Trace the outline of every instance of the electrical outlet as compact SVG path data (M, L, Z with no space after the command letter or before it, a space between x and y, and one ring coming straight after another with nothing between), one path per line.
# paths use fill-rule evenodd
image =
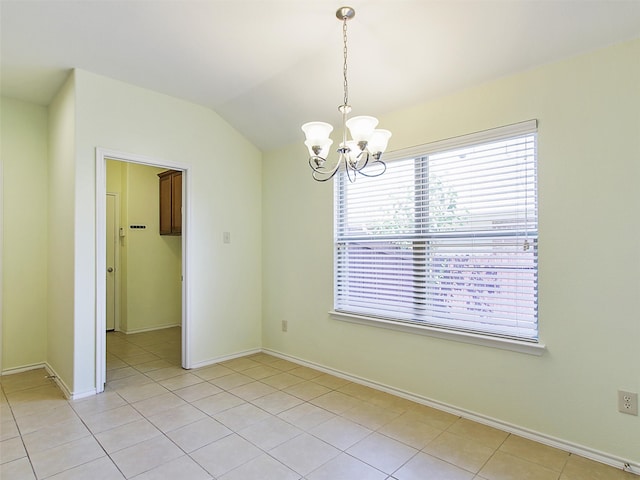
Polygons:
M287 332L288 330L288 321L286 320L282 320L282 330L283 332Z
M618 391L618 408L619 412L632 415L638 415L638 394L633 392L622 391Z

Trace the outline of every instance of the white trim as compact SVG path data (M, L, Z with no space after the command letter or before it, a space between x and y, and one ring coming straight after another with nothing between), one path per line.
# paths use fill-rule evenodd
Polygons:
M424 405L516 435L574 454L614 467L621 470L628 464L627 472L640 475L640 463L632 462L611 454L578 444L564 440L487 416L470 411L377 382L373 381L316 363L305 360L267 348L263 348L262 352L351 381L358 384L363 385Z
M191 222L189 205L191 192L190 168L189 164L173 162L141 155L123 152L97 147L96 152L96 259L96 290L95 294L96 314L96 324L95 393L101 393L104 389L106 378L106 301L105 297L106 287L106 281L103 273L106 267L106 159L110 159L155 167L182 170L183 187L182 192L183 197L182 258L182 367L186 369L191 368L190 351L191 343L189 338L190 328L190 297L188 291L188 283L190 268L190 237L189 233Z
M43 363L38 363L26 365L19 367L10 368L2 371L0 375L4 376L22 373L29 371L43 368L47 370L47 366L45 362L41 362Z
M2 376L17 374L40 369L44 369L48 375L45 378L52 380L61 391L67 400L74 400L95 395L97 392L93 389L89 391L81 393L72 393L66 384L57 373L50 364L46 362L38 363L12 368L2 372Z
M348 306L341 311L330 311L329 314L333 319L409 333L424 335L449 340L501 349L540 356L546 351L546 346L536 339L527 337L537 335L538 330L534 331L537 314L531 313L521 325L528 325L519 329L515 326L496 326L506 333L501 337L498 329L495 334L464 326L474 323L471 317L466 325L460 317L452 317L450 327L433 325L390 318L395 315L378 316L376 309L378 302L383 302L386 307L392 308L392 300L386 301L376 298L367 300L358 299L369 312L355 313ZM521 122L437 141L394 151L384 155L385 161L391 162L429 156L430 154L452 151L468 146L480 145L499 140L518 139L536 134L538 126L536 118ZM343 204L350 195L342 187L341 181L336 181L334 196L334 247L341 242L355 242L371 238L364 234L357 236L343 232L348 214L343 211ZM344 304L348 304L351 299L348 287L343 288L339 286L339 279L344 277L345 284L349 285L352 265L349 260L343 260L337 249L334 249L334 296L337 301L344 296ZM388 242L390 238L407 239L407 235L388 233L379 239ZM417 173L411 168L406 176L413 182ZM459 237L474 236L466 232L461 232ZM356 265L367 264L368 259L363 259ZM365 282L374 280L365 274ZM391 188L398 184L391 183L384 188ZM526 298L533 300L532 291ZM527 232L525 217L523 224ZM428 265L428 260L425 256L424 262ZM388 275L397 275L394 271ZM517 335L524 330L522 336ZM533 145L537 144L534 137ZM460 330L454 329L460 325ZM513 335L508 336L511 330Z
M44 367L48 373L50 378L55 382L62 392L66 399L71 400L76 400L94 395L98 392L94 389L81 393L71 392L66 384L49 364L45 362Z
M4 272L4 254L5 256L4 247L4 162L0 160L0 272ZM0 275L0 372L3 372L2 367L2 360L3 354L2 354L4 343L3 344L4 308L4 275Z
M74 399L74 397L70 390L64 381L60 377L54 369L47 363L43 365L49 376L55 383L62 392L66 399Z
M12 368L2 372L2 376L17 374L35 370L44 369L47 374L46 378L53 380L67 399L71 399L72 395L66 384L60 378L52 367L46 362L38 363Z
M447 340L501 349L538 356L543 355L546 350L546 344L521 341L505 338L488 336L455 330L450 330L427 326L412 324L372 317L341 312L331 311L328 314L334 319L362 325L366 325L408 333L429 336Z
M120 293L121 283L120 248L121 242L120 229L122 228L120 216L120 194L116 192L107 192L106 195L114 197L115 209L114 214L116 226L116 244L114 250L114 266L115 270L114 287L114 331L120 331L120 315L121 297ZM105 320L105 328L106 326L106 318Z
M126 334L124 335L129 335L147 332L162 330L169 328L181 327L181 325L179 324L169 324L171 325L167 325L145 328L125 331L121 329L121 333Z
M262 352L264 350L261 348L252 349L243 351L232 354L225 355L213 358L205 361L194 363L191 368L195 369L209 366L226 361Z
M189 246L191 241L190 229L192 224L191 219L191 175L189 171L189 166L182 165L183 174L182 177L183 184L182 193L182 233L181 238L182 260L182 321L181 325L182 331L182 367L186 369L190 369L192 364L191 355L191 331L190 312L191 298L189 285L190 279L188 272L192 271L190 267L191 263L191 259L190 254L191 250Z
M97 393L104 391L104 385L106 381L106 279L104 273L106 268L106 162L104 153L96 149L96 212L95 216L96 220L95 227L96 231L95 282L96 328L95 351L95 388Z
M73 393L69 398L68 396L68 400L79 400L85 398L91 397L102 392L97 392L95 389L80 393Z
M533 119L517 123L463 135L397 150L387 152L382 156L385 162L410 158L440 152L473 144L487 142L498 139L504 139L507 137L533 133L537 131L537 119Z

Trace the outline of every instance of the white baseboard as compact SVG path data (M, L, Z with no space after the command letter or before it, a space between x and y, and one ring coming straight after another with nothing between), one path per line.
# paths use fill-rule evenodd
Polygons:
M72 393L66 384L55 371L47 362L43 362L9 369L2 371L2 376L16 374L39 369L44 369L46 372L48 377L55 382L62 392L66 399L71 400L75 400L94 395L97 393L95 389L87 392L77 393Z
M68 400L73 399L73 395L70 390L66 384L59 376L51 366L46 362L44 366L48 373L50 378L54 380L54 381L63 393Z
M167 329L168 328L181 327L181 324L177 323L179 324L174 324L158 326L146 328L131 330L119 330L120 332L125 334L127 335L141 333L154 331Z
M254 349L246 350L244 351L222 356L196 363L191 365L191 369L201 368L237 358L255 354L264 351L260 348L256 348Z
M322 371L338 377L388 393L458 416L510 433L583 457L623 470L640 475L640 463L631 462L610 454L544 434L490 417L466 410L428 398L344 372L273 350L262 348L263 352L295 363Z
M94 389L84 392L71 392L66 384L49 364L45 362L45 368L49 374L50 378L52 378L68 400L76 400L87 397L91 396L96 395L97 391Z
M626 471L640 475L640 463L627 461L619 457L584 446L515 425L490 417L466 410L431 399L338 370L270 349L262 348L257 348L218 357L194 364L191 368L201 368L237 358L262 352L305 366L313 368L335 376L416 402L443 411L513 434L574 454L623 470L627 466ZM2 376L20 373L35 369L44 368L60 388L67 399L75 400L97 394L95 390L71 393L68 387L60 378L47 362L3 370Z
M84 392L76 393L75 392L67 399L72 400L78 400L99 394L98 393L96 389L92 389L92 390Z
M1 375L3 376L7 375L11 375L25 372L42 368L46 369L45 361L41 363L31 364L19 367L10 368L2 371Z

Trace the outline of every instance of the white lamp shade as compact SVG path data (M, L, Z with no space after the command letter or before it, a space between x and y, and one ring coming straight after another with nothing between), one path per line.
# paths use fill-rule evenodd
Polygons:
M301 127L306 136L306 140L313 146L321 146L325 145L333 128L330 124L323 122L308 122Z
M368 141L379 121L375 117L367 116L355 116L346 121L346 125L349 129L352 139L357 143L363 141Z
M378 153L382 153L386 150L388 143L389 139L392 135L390 131L382 129L377 129L373 131L373 132L369 140L367 148L370 152L374 154Z
M326 159L328 154L329 149L333 142L333 140L327 138L324 142L320 144L311 142L312 141L307 140L304 142L308 149L310 157L317 156L321 157ZM319 147L319 152L317 153L314 152L313 147Z

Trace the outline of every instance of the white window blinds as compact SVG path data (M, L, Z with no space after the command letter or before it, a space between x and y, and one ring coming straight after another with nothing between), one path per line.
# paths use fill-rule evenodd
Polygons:
M384 176L371 178L360 176L351 184L343 172L337 178L335 192L335 311L529 341L537 341L537 245L536 122L532 121L420 147L394 155Z

